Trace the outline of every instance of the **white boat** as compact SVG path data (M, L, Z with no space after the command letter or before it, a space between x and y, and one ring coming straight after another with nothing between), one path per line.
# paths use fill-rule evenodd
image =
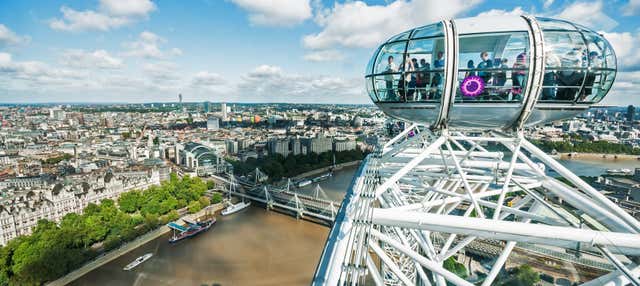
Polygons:
M299 187L303 187L311 184L313 182L310 180L305 180L300 182L296 185Z
M222 209L221 214L225 216L228 215L235 213L250 206L251 204L251 202L246 202L242 201L234 205L235 204L232 204L223 210Z
M623 168L621 169L607 169L606 172L611 175L629 175L633 174L633 171L630 169Z
M135 260L124 267L123 270L128 271L134 268L140 264L144 262L153 256L153 254L152 253L148 253L144 255L139 257Z

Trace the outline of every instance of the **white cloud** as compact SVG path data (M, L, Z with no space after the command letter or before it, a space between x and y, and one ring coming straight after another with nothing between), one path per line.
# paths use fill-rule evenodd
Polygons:
M329 49L338 46L371 48L393 35L417 26L428 24L446 18L452 18L460 15L479 4L482 0L451 0L446 3L426 0L398 0L386 5L370 5L361 1L354 1L341 4L336 2L332 8L319 11L315 18L316 22L323 30L315 34L306 35L303 39L304 46L311 49Z
M345 103L369 103L368 99L364 94L363 88L364 84L364 80L359 78L348 79L332 76L317 76L303 75L292 73L287 73L277 66L265 65L261 65L256 68L242 77L236 88L237 98L235 100L245 102L285 102L318 103L336 102Z
M28 86L32 88L36 87L39 88L54 85L68 85L73 82L86 76L86 73L81 72L69 69L54 68L45 63L37 61L14 61L10 53L0 53L0 75L5 78L9 78L11 86Z
M143 66L143 70L152 80L165 82L168 81L174 81L179 79L180 75L178 71L178 68L176 64L172 62L158 62L154 63L148 63Z
M68 50L63 53L62 57L62 61L65 65L73 67L86 68L114 69L123 67L123 62L122 60L111 55L105 50L96 50L92 52L88 51L80 50Z
M498 9L492 9L481 13L476 16L480 17L486 17L507 16L519 16L528 13L522 9L523 8L519 6L512 9L514 10L509 11Z
M130 19L123 17L114 17L89 10L85 11L79 11L63 6L60 10L63 14L63 19L54 19L50 21L49 25L53 30L68 31L79 31L94 30L107 31L114 28L117 28L130 23Z
M147 58L165 58L168 56L175 56L182 55L182 51L178 48L174 48L168 51L162 50L160 46L166 43L166 39L163 38L151 32L147 31L143 31L139 36L137 40L132 42L124 43L123 45L126 50L123 54L125 56Z
M304 55L304 59L308 61L316 62L331 61L340 61L344 59L345 58L344 54L337 50L321 50L319 51L313 51L308 53Z
M635 35L629 32L617 33L603 33L603 35L610 43L615 51L620 70L640 70L640 53L638 52L640 49L640 32L636 33Z
M155 4L149 0L100 0L100 9L107 12L112 15L127 16L145 16L156 9Z
M198 88L202 87L203 88L208 88L217 87L226 83L226 80L219 74L206 71L200 71L193 76L192 82L192 86Z
M631 16L636 15L640 12L640 0L629 0L629 2L621 8L623 15L627 16Z
M619 72L616 77L616 80L613 85L611 90L608 95L604 98L600 105L617 105L622 106L632 104L637 105L638 103L637 97L638 93L638 89L640 89L640 71L634 71L632 72Z
M312 10L309 0L271 0L267 1L261 0L230 0L234 3L249 13L249 19L251 24L269 26L290 26L301 23L312 17Z
M548 8L554 3L554 0L544 0L543 3L543 8L547 9Z
M559 13L555 17L575 22L597 30L603 30L608 31L615 28L619 23L607 15L603 11L603 1L595 1L593 2L575 2L567 6Z
M26 43L30 41L30 38L26 36L19 36L9 29L9 28L2 24L0 24L0 48L18 45Z
M146 17L155 9L155 5L148 0L100 0L100 11L88 10L80 11L64 6L61 7L62 17L50 20L49 25L53 30L68 31L87 31L91 30L106 31L124 26Z

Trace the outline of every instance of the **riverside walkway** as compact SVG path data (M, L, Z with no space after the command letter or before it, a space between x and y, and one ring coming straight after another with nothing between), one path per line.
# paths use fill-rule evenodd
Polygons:
M118 248L108 252L88 262L81 267L56 280L45 284L48 286L61 286L66 285L85 275L93 270L102 266L127 253L132 250L137 248L169 232L170 228L163 224L162 226L139 237L134 240L122 245ZM200 217L208 211L216 212L224 208L223 202L218 204L209 206L194 214L183 216L186 217Z

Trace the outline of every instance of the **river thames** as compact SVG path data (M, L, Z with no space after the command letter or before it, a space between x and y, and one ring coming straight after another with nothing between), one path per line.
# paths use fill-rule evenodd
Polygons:
M70 285L242 285L308 285L312 278L327 235L329 231L327 227L253 206L246 210L230 216L218 216L218 221L213 229L194 238L173 245L167 242L168 234L152 241L91 272L77 280ZM578 175L585 176L596 176L612 168L627 168L640 167L638 161L586 160L560 160L561 163ZM358 167L348 167L336 172L334 176L320 183L328 198L340 202ZM145 253L154 253L153 257L131 271L122 271L124 266ZM310 185L300 191L311 195L316 187Z

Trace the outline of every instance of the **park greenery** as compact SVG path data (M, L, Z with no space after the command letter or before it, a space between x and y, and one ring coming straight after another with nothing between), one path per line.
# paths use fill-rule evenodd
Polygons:
M335 153L335 163L337 164L365 159L366 153L359 149L354 150L337 152L326 152L319 154L315 153L292 155L285 157L279 154L274 154L261 158L248 158L245 162L229 160L229 162L233 165L235 174L243 176L252 172L257 168L268 175L271 181L277 181L284 177L292 177L316 169L331 166L333 163L333 156Z
M64 154L54 157L48 158L40 161L44 164L56 164L62 161L70 159L73 157L71 154L64 153Z
M170 179L157 186L152 186L145 190L135 190L122 194L117 201L106 199L97 204L88 204L81 214L67 213L58 224L45 219L39 220L31 235L19 236L0 249L0 285L41 285L48 281L54 280L79 267L97 256L156 228L160 225L179 218L179 209L187 207L190 212L196 212L210 204L209 198L203 196L209 184L198 178L184 177L180 179L176 174L171 174ZM220 202L222 198L219 193L212 201Z
M521 265L518 267L510 269L505 272L499 275L496 281L500 281L498 285L503 286L532 286L537 284L540 280L540 274L534 270L531 266L527 265Z
M466 278L468 276L466 267L461 263L457 262L453 256L451 256L443 262L443 268L453 273L462 278ZM452 284L448 282L447 285L454 285Z
M547 153L555 152L566 153L578 152L576 153L588 153L611 154L621 154L640 155L640 148L635 148L631 146L623 144L604 141L585 141L575 140L553 141L531 140L533 144L534 144Z

